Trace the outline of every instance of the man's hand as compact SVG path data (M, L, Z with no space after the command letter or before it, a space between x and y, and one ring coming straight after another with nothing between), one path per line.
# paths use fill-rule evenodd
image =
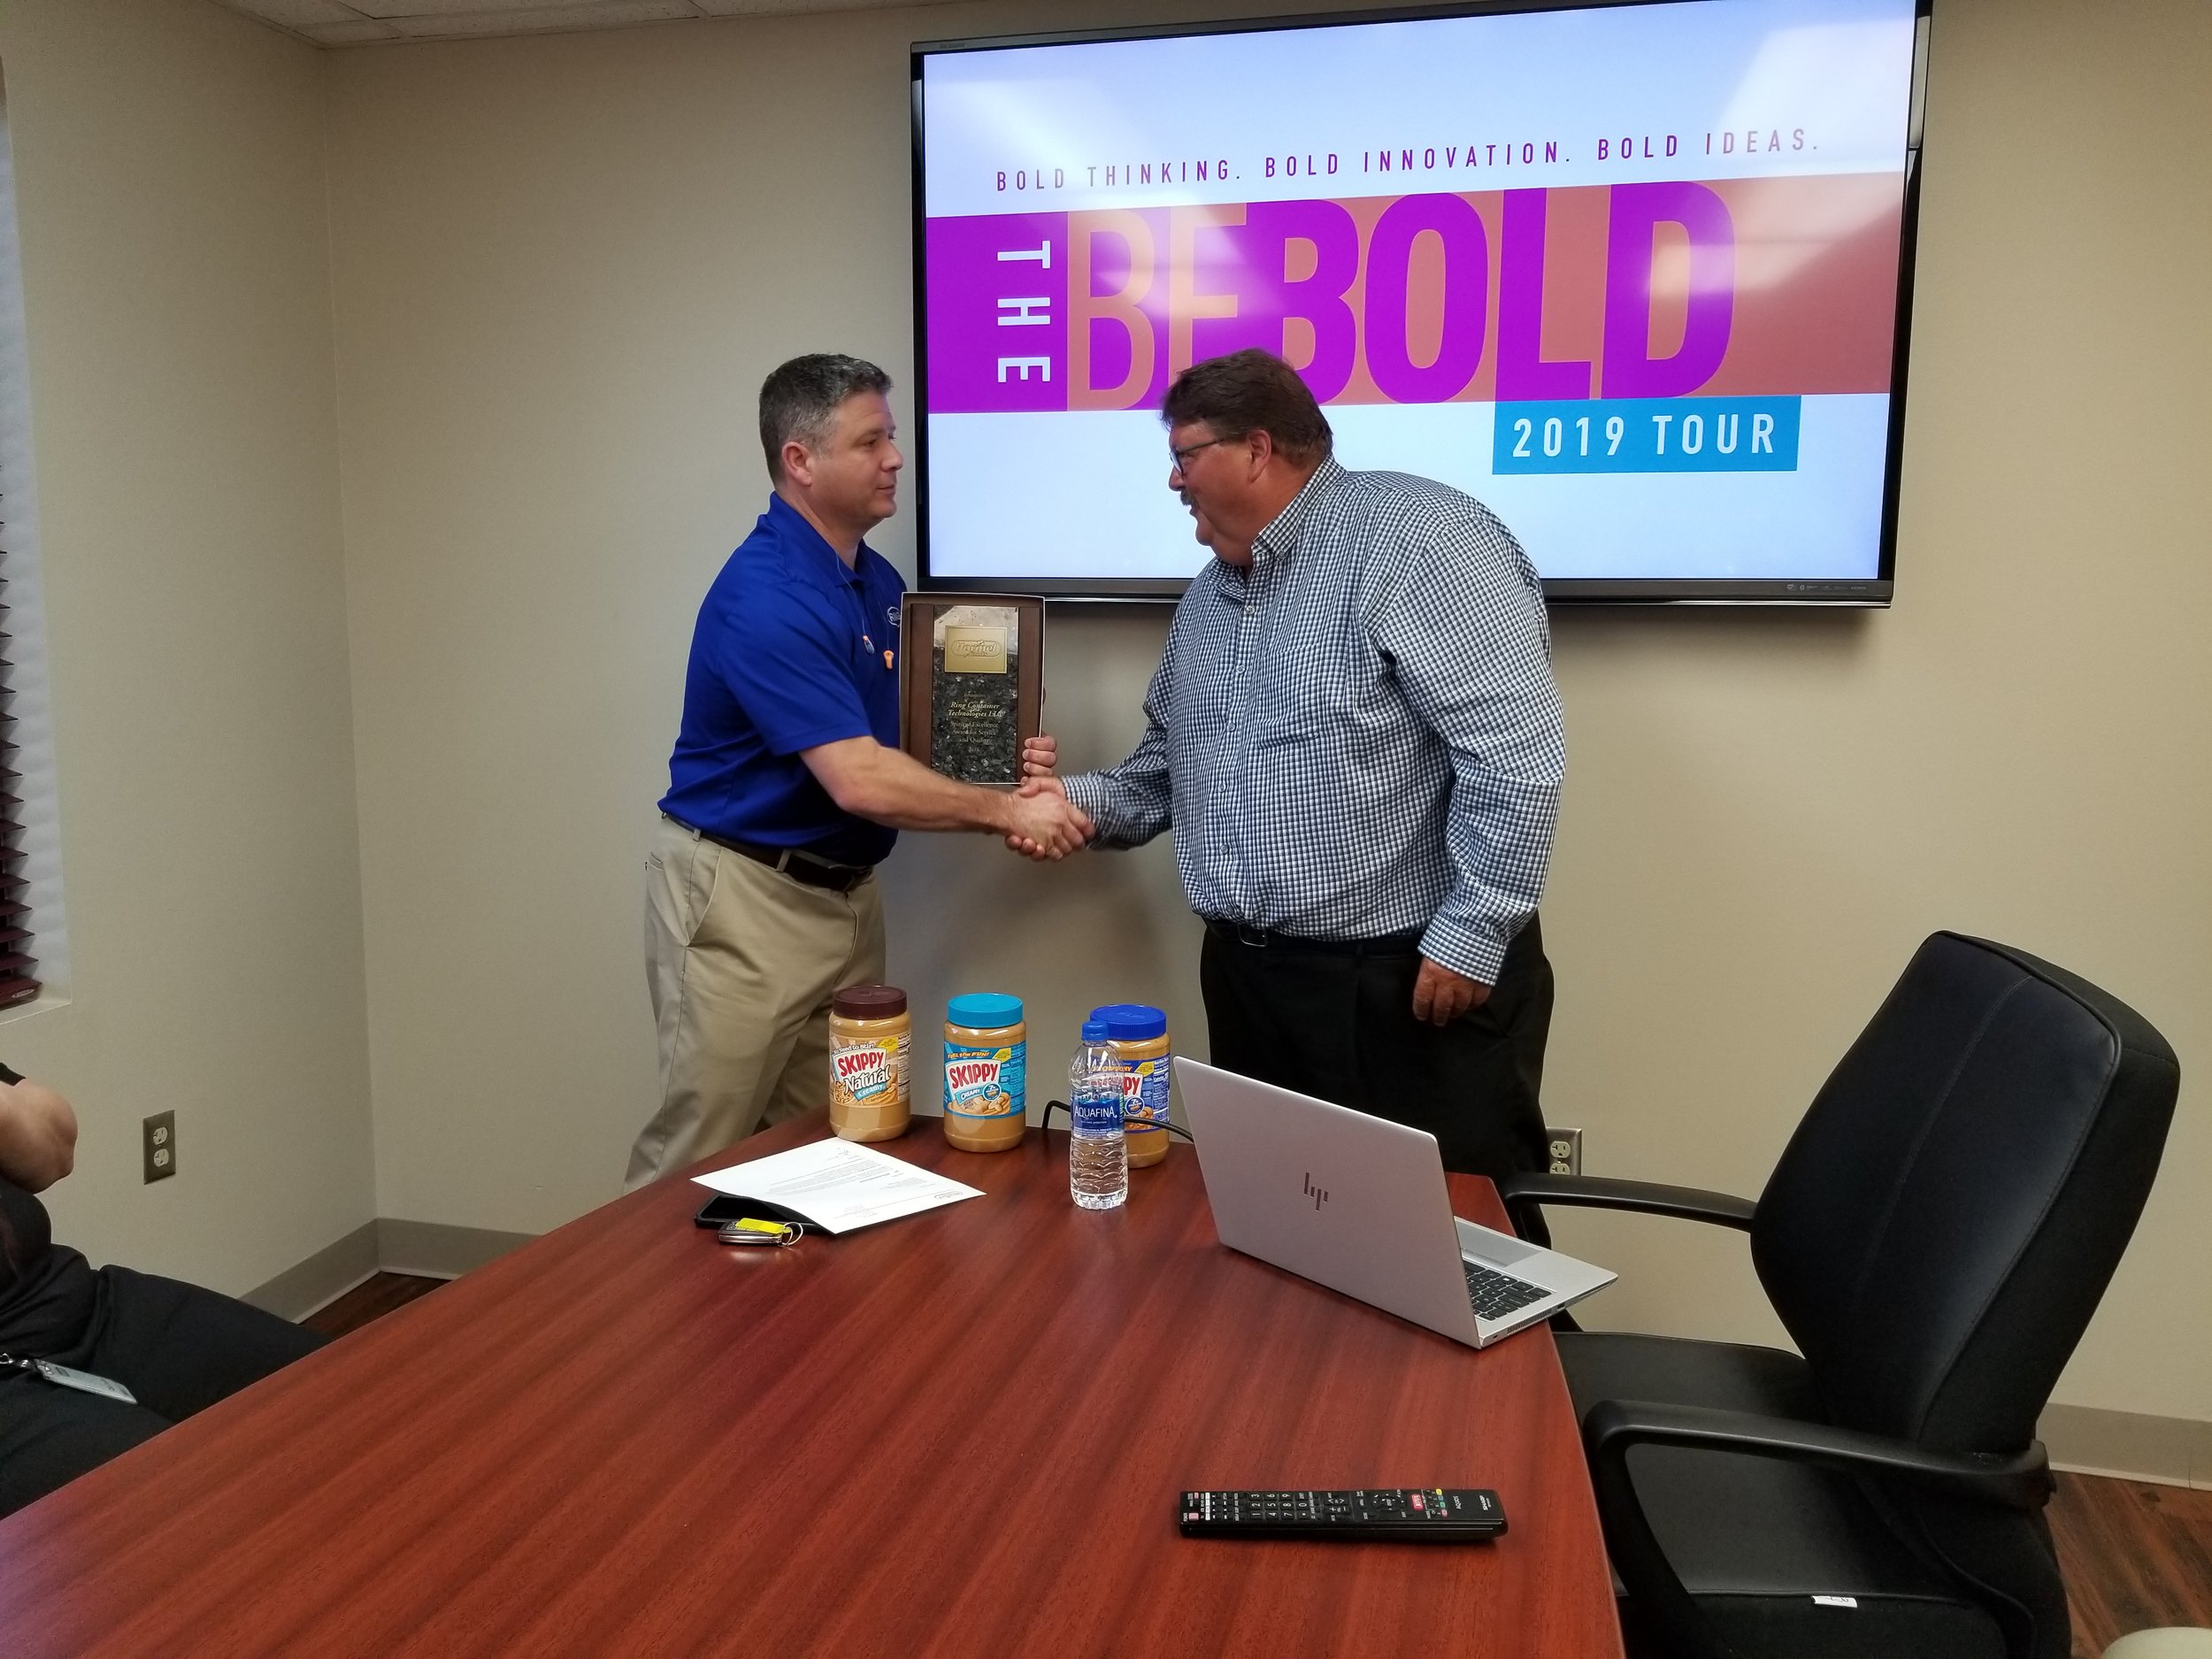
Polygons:
M1412 1011L1416 1019L1441 1027L1487 999L1492 988L1424 956L1412 995Z
M1061 792L1055 773L1056 766L1056 740L1049 734L1041 733L1023 743L1020 767L1025 781L1018 793L1026 795L1037 793L1037 780L1042 780L1056 792ZM1005 837L1008 849L1040 859L1048 856L1040 844L1019 834L1010 833Z
M1017 817L1005 839L1008 848L1032 858L1056 860L1087 844L1095 830L1089 817L1068 801L1057 778L1049 776L1031 776L1017 790L1012 802Z

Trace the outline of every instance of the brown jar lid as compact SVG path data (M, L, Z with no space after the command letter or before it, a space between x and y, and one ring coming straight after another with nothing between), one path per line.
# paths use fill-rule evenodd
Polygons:
M908 1012L908 999L902 988L886 985L856 985L838 990L833 996L832 1013L843 1018L859 1019L884 1019L896 1018Z

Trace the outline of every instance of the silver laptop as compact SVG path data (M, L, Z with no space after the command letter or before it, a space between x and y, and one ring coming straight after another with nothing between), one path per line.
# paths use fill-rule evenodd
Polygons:
M1546 1318L1615 1279L1615 1273L1454 1217L1436 1139L1419 1131L1178 1056L1174 1067L1221 1242L1472 1347L1482 1348Z

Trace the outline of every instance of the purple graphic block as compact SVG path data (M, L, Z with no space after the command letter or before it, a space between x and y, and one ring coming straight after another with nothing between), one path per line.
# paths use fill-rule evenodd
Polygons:
M1285 326L1294 320L1305 324L1310 334L1311 362L1301 372L1318 401L1327 402L1341 393L1354 369L1358 342L1358 322L1344 296L1358 275L1361 251L1357 227L1347 208L1330 199L1250 204L1243 227L1222 234L1225 255L1218 270L1207 273L1208 288L1236 296L1235 315L1194 324L1192 356L1195 361L1253 345L1282 355L1289 349ZM1294 265L1305 273L1294 279L1287 273Z
M1591 364L1577 360L1545 360L1541 355L1548 192L1539 188L1504 192L1496 392L1499 402L1587 399L1591 388Z
M1715 190L1699 182L1669 181L1613 186L1610 197L1601 395L1609 399L1687 396L1710 380L1726 357L1733 321L1734 227L1727 205ZM1689 279L1684 339L1673 356L1657 359L1648 356L1655 232L1663 222L1678 225L1688 234Z
M1061 411L1067 408L1067 215L1042 213L933 219L926 224L929 407L934 412Z

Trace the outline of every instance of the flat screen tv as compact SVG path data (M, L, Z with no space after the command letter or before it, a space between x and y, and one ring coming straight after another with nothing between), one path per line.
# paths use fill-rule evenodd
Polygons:
M1296 365L1327 411L1345 465L1437 478L1486 501L1522 539L1555 601L1884 604L1891 598L1916 177L1918 92L1928 0L1632 0L1628 3L1244 21L1145 32L927 42L912 53L920 573L923 584L1101 598L1174 596L1207 557L1173 494L1158 405L1171 377L1193 361L1256 344Z

